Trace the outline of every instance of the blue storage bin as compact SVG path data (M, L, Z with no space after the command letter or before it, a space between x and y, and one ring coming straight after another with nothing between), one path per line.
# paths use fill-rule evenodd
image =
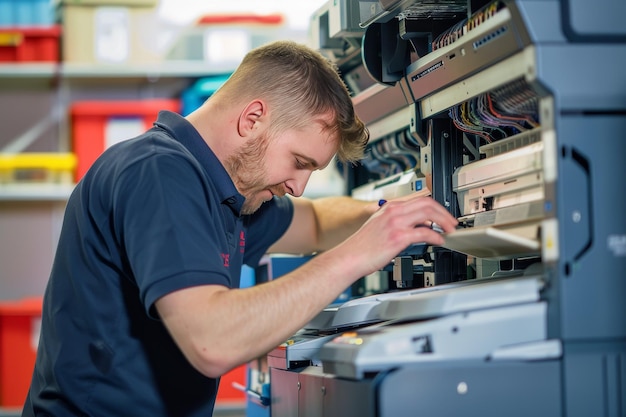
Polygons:
M4 27L13 26L48 26L55 24L55 15L52 0L0 0L0 26Z
M220 75L203 78L198 80L187 89L181 93L181 97L182 115L185 116L189 114L198 108L205 101L229 78L230 74L223 74L225 75Z
M11 1L7 0L0 0L0 26L10 26L13 20L12 15L12 8Z

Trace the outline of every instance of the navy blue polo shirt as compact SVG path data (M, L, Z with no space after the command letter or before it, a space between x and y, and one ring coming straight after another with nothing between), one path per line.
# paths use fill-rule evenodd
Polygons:
M239 286L240 270L243 263L255 266L270 245L285 232L293 216L293 206L287 198L275 198L250 216L239 215L245 198L239 194L220 162L190 123L176 113L161 112L153 128L141 136L113 145L96 161L75 189L68 202L56 255L44 299L41 336L34 375L23 415L84 416L211 416L219 381L202 376L185 359L158 318L153 304L156 300L173 291L198 285L217 284L235 288Z

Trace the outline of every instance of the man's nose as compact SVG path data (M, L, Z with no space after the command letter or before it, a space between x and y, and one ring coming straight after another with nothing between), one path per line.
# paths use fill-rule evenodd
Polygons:
M295 197L300 197L304 192L307 183L311 175L312 171L306 170L301 170L296 173L293 178L285 182L285 184L289 191L289 193Z

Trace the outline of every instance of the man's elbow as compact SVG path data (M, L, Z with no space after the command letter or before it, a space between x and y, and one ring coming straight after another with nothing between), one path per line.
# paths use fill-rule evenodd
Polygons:
M213 378L219 378L240 364L237 360L227 353L226 354L222 353L215 354L212 349L205 347L197 347L192 355L186 355L188 360L195 369L206 377Z

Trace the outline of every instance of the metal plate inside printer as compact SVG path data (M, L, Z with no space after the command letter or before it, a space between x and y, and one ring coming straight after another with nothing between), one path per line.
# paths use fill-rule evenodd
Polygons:
M537 253L540 249L540 241L525 237L493 227L477 227L454 231L454 232L444 234L445 240L443 247L480 258L494 258L533 253Z

